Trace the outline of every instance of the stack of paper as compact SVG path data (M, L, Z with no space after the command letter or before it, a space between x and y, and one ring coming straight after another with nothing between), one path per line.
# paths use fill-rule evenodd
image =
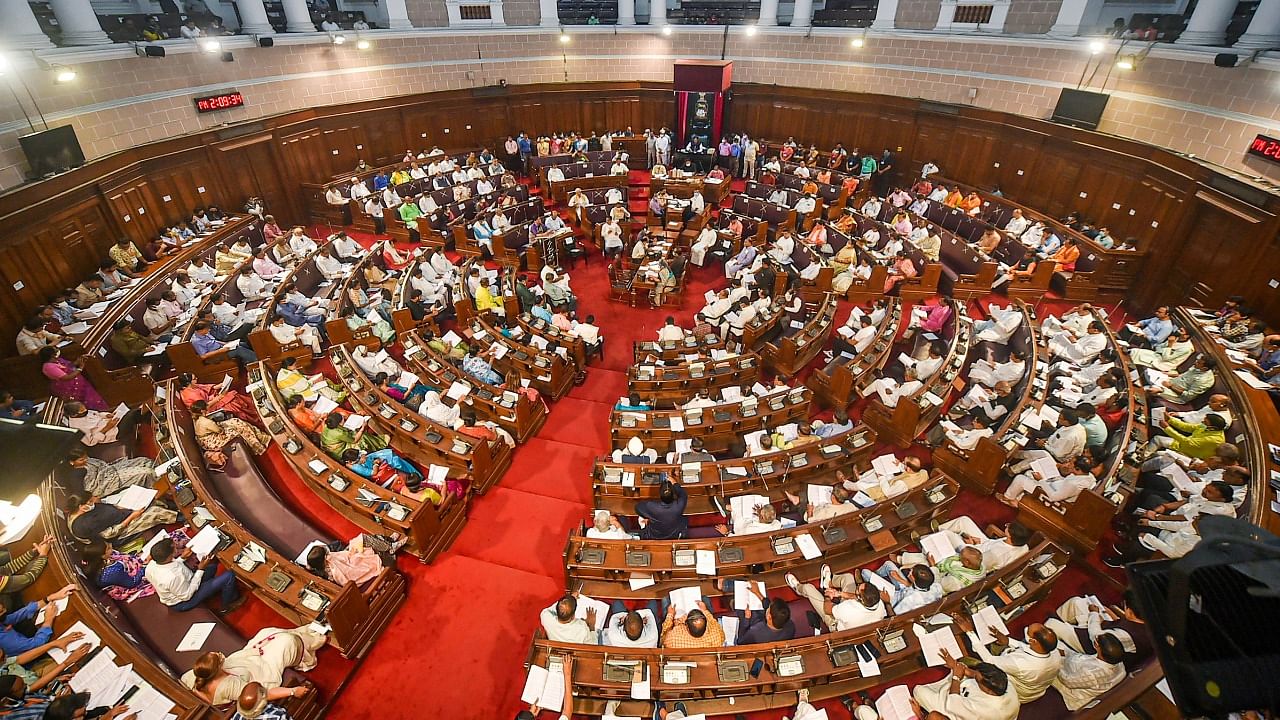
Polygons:
M875 702L875 709L882 720L916 720L917 717L912 707L912 700L910 691L906 685L897 685L887 689Z
M952 659L958 659L964 656L964 652L959 647L952 627L944 627L931 632L925 631L922 625L913 624L912 629L920 643L928 667L940 666L945 664L941 654L943 650L947 651Z
M220 541L221 537L217 529L211 524L207 524L189 541L187 546L197 558L203 559L210 554Z
M535 704L542 709L557 713L562 710L564 698L564 680L562 668L557 663L555 672L551 672L539 665L531 665L521 697L522 703Z
M679 588L671 591L669 595L671 605L674 606L676 615L680 617L684 616L694 609L697 609L697 604L702 601L701 589L696 586Z

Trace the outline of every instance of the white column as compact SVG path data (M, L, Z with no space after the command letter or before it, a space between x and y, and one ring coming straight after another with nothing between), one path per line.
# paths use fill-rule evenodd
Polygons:
M649 26L661 26L667 24L667 9L666 0L650 0L650 7Z
M760 26L772 26L777 25L778 4L778 0L761 0L761 5L760 12L757 24ZM653 0L656 2L660 0Z
M412 29L413 26L408 16L406 3L405 0L385 0L385 7L388 19L388 28L395 30Z
M27 0L0 0L0 45L15 50L41 49L53 47L53 44L41 28Z
M240 30L241 34L260 35L270 35L274 33L274 29L270 23L262 0L236 0L240 21Z
M618 14L617 25L636 25L635 10L635 0L618 0Z
M50 0L50 4L61 29L63 44L80 46L110 44L111 40L102 29L89 0Z
M283 8L286 18L286 32L316 32L316 28L311 19L306 0L283 0Z
M546 27L554 27L560 25L560 20L558 14L558 5L557 0L539 0L540 16L540 25Z
M795 0L791 27L807 27L811 24L813 13L813 4L812 0Z
M1219 46L1225 41L1226 30L1239 0L1199 0L1186 29L1175 42L1179 44Z
M1255 12L1253 17L1244 35L1235 43L1234 47L1244 49L1259 49L1263 50L1280 47L1280 0L1262 0Z
M1058 37L1073 37L1090 31L1097 23L1097 19L1102 7L1103 0L1062 0L1058 15L1054 24L1048 31L1048 35Z
M895 25L898 0L879 0L876 11L876 15L871 28L877 30L893 29Z

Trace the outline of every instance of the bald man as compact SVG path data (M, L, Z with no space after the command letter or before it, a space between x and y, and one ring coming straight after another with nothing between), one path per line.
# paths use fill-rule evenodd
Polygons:
M259 682L250 682L244 687L237 700L237 711L230 720L252 720L256 719L277 720L291 720L290 716L283 707L268 702L267 690ZM299 686L294 692L300 691L305 695L306 689Z

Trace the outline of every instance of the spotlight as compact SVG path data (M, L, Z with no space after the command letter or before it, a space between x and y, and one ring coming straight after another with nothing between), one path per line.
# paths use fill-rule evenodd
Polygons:
M71 82L76 78L77 74L75 70L67 67L59 66L54 66L55 74L55 82L59 84L63 84Z
M135 53L141 57L166 57L166 51L164 47L159 45L150 45L134 44Z
M208 53L217 53L221 50L221 45L219 41L212 39L202 39L197 42L200 49Z
M566 33L562 30L559 37L559 41L566 44L571 41L571 37Z
M852 39L850 43L852 47L856 49L864 47L866 41L861 37L857 37Z
M752 36L756 35L757 31L757 27L755 25L747 26L745 31L747 36Z
M269 35L256 35L253 36L259 47L266 48L270 48L274 46L274 38Z
M340 34L336 34L331 36L331 40L333 44L337 45L341 45L345 43L346 39L344 35Z
M356 47L361 50L367 50L371 47L371 43L369 41L364 39L361 39L356 42Z
M661 30L661 34L665 36L671 36L673 31L671 25L664 25Z
M1097 54L1101 52L1106 48L1105 43L1099 40L1095 40L1089 43L1089 47L1091 54Z
M1131 70L1135 69L1137 62L1135 55L1123 55L1116 63L1116 68L1123 70Z

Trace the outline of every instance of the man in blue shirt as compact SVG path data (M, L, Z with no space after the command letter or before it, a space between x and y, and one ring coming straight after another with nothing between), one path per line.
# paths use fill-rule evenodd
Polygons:
M373 190L376 192L380 192L386 188L389 184L389 179L384 171L380 170L373 178Z
M236 360L238 366L242 369L246 364L258 361L257 355L242 340L234 347L228 349L225 344L213 337L211 333L211 326L206 323L199 323L195 327L191 343L197 354L202 358L215 353L226 352L227 356Z
M1155 316L1140 321L1134 325L1140 332L1135 331L1130 327L1125 327L1120 336L1133 346L1139 347L1156 348L1164 344L1173 332L1175 326L1169 316L1169 310L1167 306L1160 306L1155 311Z
M58 600L68 597L74 589L75 585L67 585L44 599L30 602L24 606L6 615L0 623L0 648L6 656L15 657L28 651L49 643L52 637L52 628L58 610L55 604ZM12 626L27 621L34 622L42 609L46 611L44 618L34 635L29 637Z

